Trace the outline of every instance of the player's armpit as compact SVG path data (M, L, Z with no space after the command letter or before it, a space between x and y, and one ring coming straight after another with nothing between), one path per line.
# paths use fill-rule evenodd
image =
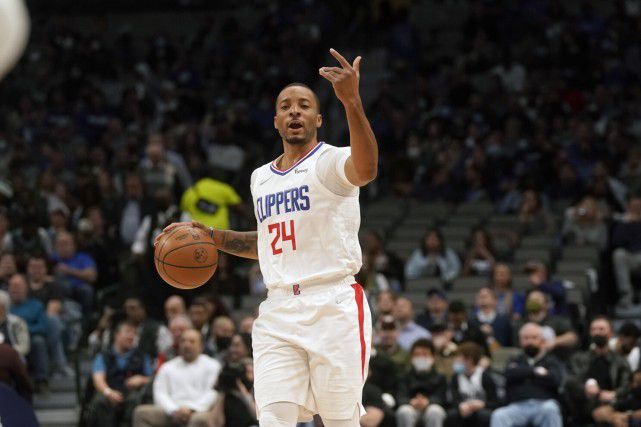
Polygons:
M229 230L214 230L214 236L213 234L214 243L220 250L238 256L253 259L258 259L257 246L257 232L240 232Z

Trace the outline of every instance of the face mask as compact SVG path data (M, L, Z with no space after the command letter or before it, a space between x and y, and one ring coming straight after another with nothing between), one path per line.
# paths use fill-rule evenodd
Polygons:
M531 345L530 345L523 347L523 350L528 357L533 358L539 353L539 348L535 346Z
M464 362L457 361L453 363L452 368L454 373L457 374L464 374L465 372L465 367L463 363Z
M223 351L227 349L230 346L232 338L230 337L217 337L216 340L216 346L218 351Z
M603 335L595 335L591 337L592 342L599 348L602 348L606 346L608 342L608 340L607 336Z
M424 372L429 371L433 364L433 360L432 358L424 357L415 357L413 358L412 359L412 365L416 371L420 372Z
M526 303L526 311L529 313L534 314L540 312L543 308L542 304L540 302L532 300L528 300Z

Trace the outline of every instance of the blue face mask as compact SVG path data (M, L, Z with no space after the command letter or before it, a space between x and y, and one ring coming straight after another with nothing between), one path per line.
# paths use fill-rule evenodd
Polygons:
M456 361L455 361L452 366L452 367L454 374L464 374L465 372L465 367L463 363L464 362Z

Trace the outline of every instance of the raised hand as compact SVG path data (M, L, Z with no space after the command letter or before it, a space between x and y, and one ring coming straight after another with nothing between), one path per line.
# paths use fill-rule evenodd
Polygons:
M330 49L330 53L339 63L342 67L323 67L319 69L319 74L332 83L337 98L344 104L360 99L359 89L360 69L361 56L357 56L352 65L338 52L334 49Z

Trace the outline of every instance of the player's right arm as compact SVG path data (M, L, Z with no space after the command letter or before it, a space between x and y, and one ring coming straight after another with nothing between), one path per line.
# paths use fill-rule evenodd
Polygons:
M160 235L155 240L156 245L161 238L173 229L180 226L190 226L199 228L211 232L211 236L214 244L218 249L230 254L251 259L258 260L257 245L257 231L243 232L228 230L210 229L203 224L195 221L183 222L173 223L166 227Z

